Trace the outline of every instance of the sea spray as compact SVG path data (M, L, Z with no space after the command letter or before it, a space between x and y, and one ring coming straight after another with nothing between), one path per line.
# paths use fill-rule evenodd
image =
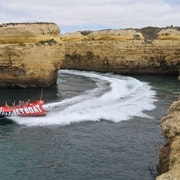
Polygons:
M59 125L64 125L76 122L87 121L95 121L106 120L116 122L124 121L129 120L134 116L145 117L150 117L143 111L149 111L155 108L154 101L155 103L155 91L151 89L150 85L144 82L142 82L134 78L118 75L97 73L93 72L88 72L68 70L61 70L60 73L69 75L70 76L72 75L84 77L88 77L96 83L96 87L94 89L88 90L77 96L65 99L61 101L49 103L44 106L49 111L47 116L38 118L27 118L13 117L13 120L19 124L23 124L29 126Z

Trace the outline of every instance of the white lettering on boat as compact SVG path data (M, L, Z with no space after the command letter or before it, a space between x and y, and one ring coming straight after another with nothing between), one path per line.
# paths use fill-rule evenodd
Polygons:
M34 113L33 109L34 108L30 107L28 109L30 113Z
M27 114L31 114L38 113L42 112L42 110L39 105L35 105L37 106L27 107L19 108L14 110L13 113L14 115Z
M7 116L11 116L12 115L12 111L6 112L1 109L0 110L0 117Z
M26 113L30 113L29 112L28 108L24 108L24 112Z

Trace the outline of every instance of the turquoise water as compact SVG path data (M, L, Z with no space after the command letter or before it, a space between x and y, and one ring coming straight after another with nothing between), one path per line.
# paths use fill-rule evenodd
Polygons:
M180 90L180 84L176 77L168 76L136 76L135 78L109 74L91 73L72 71L61 71L56 85L50 88L44 90L43 99L47 102L46 107L49 111L48 116L41 118L21 118L1 119L0 124L0 179L11 179L15 180L28 179L105 179L135 180L154 179L156 166L158 162L158 150L160 146L164 141L161 134L160 123L161 117L165 115L170 104L178 97ZM40 97L41 89L0 89L2 105L6 100L10 103L14 101L30 99L34 100Z

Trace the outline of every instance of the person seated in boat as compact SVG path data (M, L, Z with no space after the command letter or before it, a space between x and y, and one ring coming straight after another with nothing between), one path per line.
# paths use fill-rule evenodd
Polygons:
M23 105L23 101L19 100L19 106L22 107Z
M5 102L5 107L8 108L9 108L9 106L7 102Z
M21 100L19 100L19 105L21 105Z
M30 99L28 99L25 103L26 106L29 106L30 104Z
M13 107L15 107L15 100L12 104Z

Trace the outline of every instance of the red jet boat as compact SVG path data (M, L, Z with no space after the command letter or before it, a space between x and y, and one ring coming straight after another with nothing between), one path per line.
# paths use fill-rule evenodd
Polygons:
M37 100L31 103L30 102L20 103L17 105L8 106L7 103L3 106L0 107L0 117L18 116L42 116L46 115L47 111L43 108L44 102L43 100Z

